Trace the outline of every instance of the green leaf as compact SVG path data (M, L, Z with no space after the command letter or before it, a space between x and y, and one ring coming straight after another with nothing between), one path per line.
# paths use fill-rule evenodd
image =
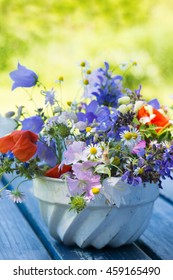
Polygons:
M103 164L99 164L101 165L96 166L95 171L96 172L100 174L100 173L103 174L107 174L110 178L111 174L110 169L106 166Z

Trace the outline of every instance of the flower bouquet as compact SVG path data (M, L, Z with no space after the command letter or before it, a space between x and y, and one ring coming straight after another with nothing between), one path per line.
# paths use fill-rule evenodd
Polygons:
M40 201L40 207L51 234L57 239L67 244L77 244L81 247L92 245L98 248L108 245L115 247L134 241L140 236L146 227L150 218L154 201L157 197L162 184L162 180L168 177L172 179L171 172L173 165L173 144L172 140L173 128L171 117L171 108L161 105L157 99L145 100L141 93L141 86L135 90L124 87L123 75L118 75L111 72L109 64L105 62L103 67L91 71L89 64L85 61L80 63L82 96L79 100L72 100L64 104L61 91L63 76L55 82L55 87L49 90L43 85L35 72L18 63L18 68L9 74L13 82L12 91L19 87L32 88L32 93L26 91L34 105L35 110L33 115L29 115L25 106L17 106L17 112L7 112L1 119L0 157L0 176L6 173L14 174L14 178L19 177L34 181L34 193ZM23 202L24 194L20 190L20 185L15 189L7 192L8 197L15 202ZM35 90L40 92L44 102L43 106L37 106L34 100Z

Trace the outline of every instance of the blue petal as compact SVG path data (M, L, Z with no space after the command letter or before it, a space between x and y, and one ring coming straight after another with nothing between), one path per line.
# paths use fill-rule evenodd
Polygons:
M158 100L158 98L157 100L156 98L151 100L147 103L157 110L160 108L160 104Z
M12 86L12 90L13 90L18 87L31 87L37 84L38 78L37 74L33 71L29 69L28 69L24 66L22 66L19 62L18 64L18 69L13 71L9 74L11 79L15 82L14 83Z
M57 159L55 151L55 144L54 146L52 142L50 147L45 144L42 142L38 141L37 144L37 152L36 154L40 160L44 163L46 163L52 167L56 165L57 163Z
M39 116L31 116L33 117L26 118L26 119L22 121L22 130L29 130L33 132L38 134L42 129L43 127L44 122L43 121L41 117Z

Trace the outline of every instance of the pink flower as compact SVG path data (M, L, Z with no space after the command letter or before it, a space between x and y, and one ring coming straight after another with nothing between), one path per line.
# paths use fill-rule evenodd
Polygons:
M142 141L138 142L138 144L134 146L133 150L132 148L132 153L135 154L137 154L139 156L143 156L145 152L146 145L146 141L144 140L140 140Z
M88 175L90 175L89 178L87 173L84 172L79 174L80 175L79 178L77 178L73 179L68 177L67 179L67 183L69 190L69 191L72 196L76 195L80 195L84 193L87 200L89 200L89 201L94 198L94 195L92 191L93 188L97 188L99 189L101 188L100 177L99 175L94 175L91 173ZM83 177L82 175L83 173Z
M69 145L67 149L64 153L64 159L62 163L63 164L69 165L71 164L78 163L76 162L83 160L81 161L85 161L87 160L87 156L84 152L86 145L84 142L80 141L76 142L76 141Z
M93 176L93 172L91 168L94 166L96 166L98 163L97 162L85 161L86 162L78 163L73 164L72 171L73 169L74 174L78 179L80 178L84 179L85 176L86 180L88 178L92 176Z

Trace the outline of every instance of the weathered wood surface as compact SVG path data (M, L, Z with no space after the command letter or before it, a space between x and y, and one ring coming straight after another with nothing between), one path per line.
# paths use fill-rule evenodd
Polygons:
M161 195L155 203L150 223L146 230L139 240L134 244L120 247L116 249L107 247L101 250L99 250L92 248L82 249L75 247L67 247L61 243L58 243L50 237L46 227L43 222L39 212L38 202L34 197L32 193L32 182L25 182L22 187L22 188L26 195L25 203L14 205L12 202L5 199L1 199L0 213L1 213L0 221L2 225L0 229L0 259L64 259L68 260L77 259L91 259L104 260L112 259L116 260L151 259L173 259L173 185L172 181L169 180L165 182L165 188L161 191ZM9 176L2 180L4 185L9 180ZM18 184L14 180L13 185Z
M27 221L23 216L21 212L19 211L14 203L5 199L1 199L0 202L0 258L5 260L10 259L32 259L34 260L39 259L50 259L50 257L46 250L30 226Z

